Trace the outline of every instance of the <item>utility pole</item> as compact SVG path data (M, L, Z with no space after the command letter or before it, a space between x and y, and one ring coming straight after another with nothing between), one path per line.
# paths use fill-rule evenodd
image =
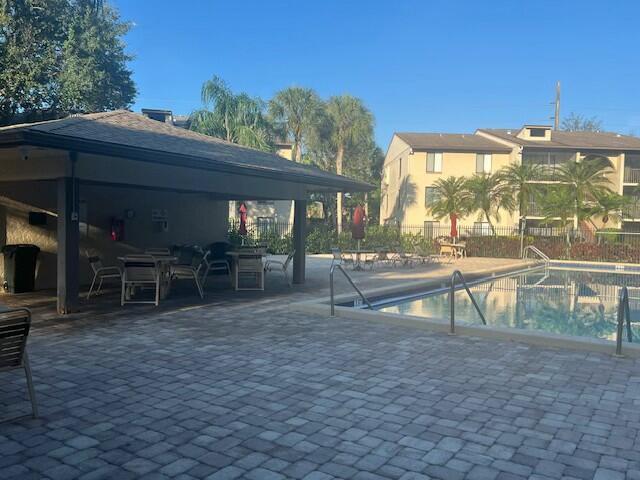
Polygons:
M554 130L559 130L560 122L560 94L561 90L560 81L557 81L556 86L555 110L554 117Z

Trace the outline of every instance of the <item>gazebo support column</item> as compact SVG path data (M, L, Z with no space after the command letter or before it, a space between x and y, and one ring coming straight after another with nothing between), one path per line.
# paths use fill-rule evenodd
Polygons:
M293 284L304 284L305 280L306 242L306 224L307 200L295 200L294 205L293 245L295 252L293 259Z
M60 178L57 182L57 211L58 215L57 222L57 310L59 314L67 314L76 310L78 302L79 286L79 213L78 180L73 178Z

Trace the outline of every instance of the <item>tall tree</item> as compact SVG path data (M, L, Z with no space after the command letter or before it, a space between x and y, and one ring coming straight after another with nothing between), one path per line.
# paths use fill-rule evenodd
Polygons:
M570 225L572 224L575 211L572 202L574 197L571 186L565 184L561 184L548 187L541 198L541 207L545 223L557 224L565 230L565 235L567 246L567 256L571 245L570 234Z
M497 235L493 221L499 222L501 218L500 210L505 210L509 212L513 212L515 208L515 204L513 194L510 187L504 182L500 173L492 174L477 174L466 180L466 187L468 194L469 207L471 211L480 211L489 225L494 235Z
M565 131L575 132L577 131L598 132L602 130L602 122L596 117L588 118L572 112L571 114L562 121L561 129Z
M203 84L201 92L201 98L205 108L193 112L190 117L190 126L191 130L239 144L262 150L269 151L273 149L272 134L272 129L265 115L266 104L260 99L251 97L247 93L234 94L224 81L218 76L214 76Z
M511 190L515 197L515 201L518 207L521 222L527 216L529 207L531 203L539 199L541 191L533 181L545 179L545 170L541 165L535 164L512 164L503 168L499 173L503 181Z
M573 210L574 227L577 228L578 222L585 219L585 213L591 207L597 203L598 198L607 194L612 193L611 186L612 184L607 175L613 171L606 159L600 158L586 159L580 162L571 161L564 164L558 169L557 180L566 184L570 185L571 201L570 203Z
M373 136L373 116L360 99L347 95L330 97L326 105L326 111L331 124L330 135L330 141L335 150L336 173L342 176L344 165L344 155L347 150L363 143L370 143ZM342 218L343 214L342 201L342 192L337 192L337 229L339 234L342 230Z
M322 103L319 97L312 89L297 87L290 87L278 92L270 102L268 107L270 116L276 128L276 131L286 138L293 140L292 157L296 162L302 162L302 148L304 143L322 121Z
M73 11L62 53L63 66L60 78L61 86L61 107L66 112L90 112L116 109L129 106L135 97L136 89L131 77L132 73L127 66L132 57L125 53L125 46L122 38L130 30L130 25L120 21L118 13L111 7L103 2L94 0L77 0L73 5Z
M128 24L121 22L115 10L104 1L90 0L0 0L0 125L59 117L71 112L99 111L130 106L136 93L127 64L130 58L126 53L122 38L128 29Z
M467 180L463 177L457 177L452 176L445 178L441 178L434 182L433 186L436 190L436 201L427 208L436 219L449 218L452 223L469 212L469 196L467 192Z

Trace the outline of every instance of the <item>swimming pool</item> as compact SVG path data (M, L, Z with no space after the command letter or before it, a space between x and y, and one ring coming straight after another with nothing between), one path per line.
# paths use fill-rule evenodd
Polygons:
M592 268L583 264L555 264L549 268L543 267L470 284L470 288L490 327L504 327L582 337L615 340L617 325L616 320L619 294L622 286L628 286L632 322L640 320L640 273L636 270ZM408 295L376 300L374 307L378 311L432 319L449 319L449 301L447 288L429 292L415 292ZM464 290L457 290L455 296L456 325L481 325L481 320ZM632 323L633 340L640 337L640 323Z

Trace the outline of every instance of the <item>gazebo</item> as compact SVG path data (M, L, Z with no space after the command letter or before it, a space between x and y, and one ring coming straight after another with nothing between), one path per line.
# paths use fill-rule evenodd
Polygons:
M305 231L307 198L311 192L354 192L371 190L370 185L287 160L276 155L248 148L179 128L127 111L119 111L73 116L59 120L0 128L0 243L35 243L40 238L44 244L43 269L49 264L48 272L41 272L41 286L57 286L58 312L66 313L76 309L80 283L84 280L80 260L81 249L98 248L107 256L133 248L192 241L209 242L223 239L226 234L229 200L295 200L293 282L303 284L305 275ZM30 211L45 213L50 220L43 225L31 220ZM114 224L124 231L123 239L111 238ZM17 204L23 206L22 212L14 213Z

